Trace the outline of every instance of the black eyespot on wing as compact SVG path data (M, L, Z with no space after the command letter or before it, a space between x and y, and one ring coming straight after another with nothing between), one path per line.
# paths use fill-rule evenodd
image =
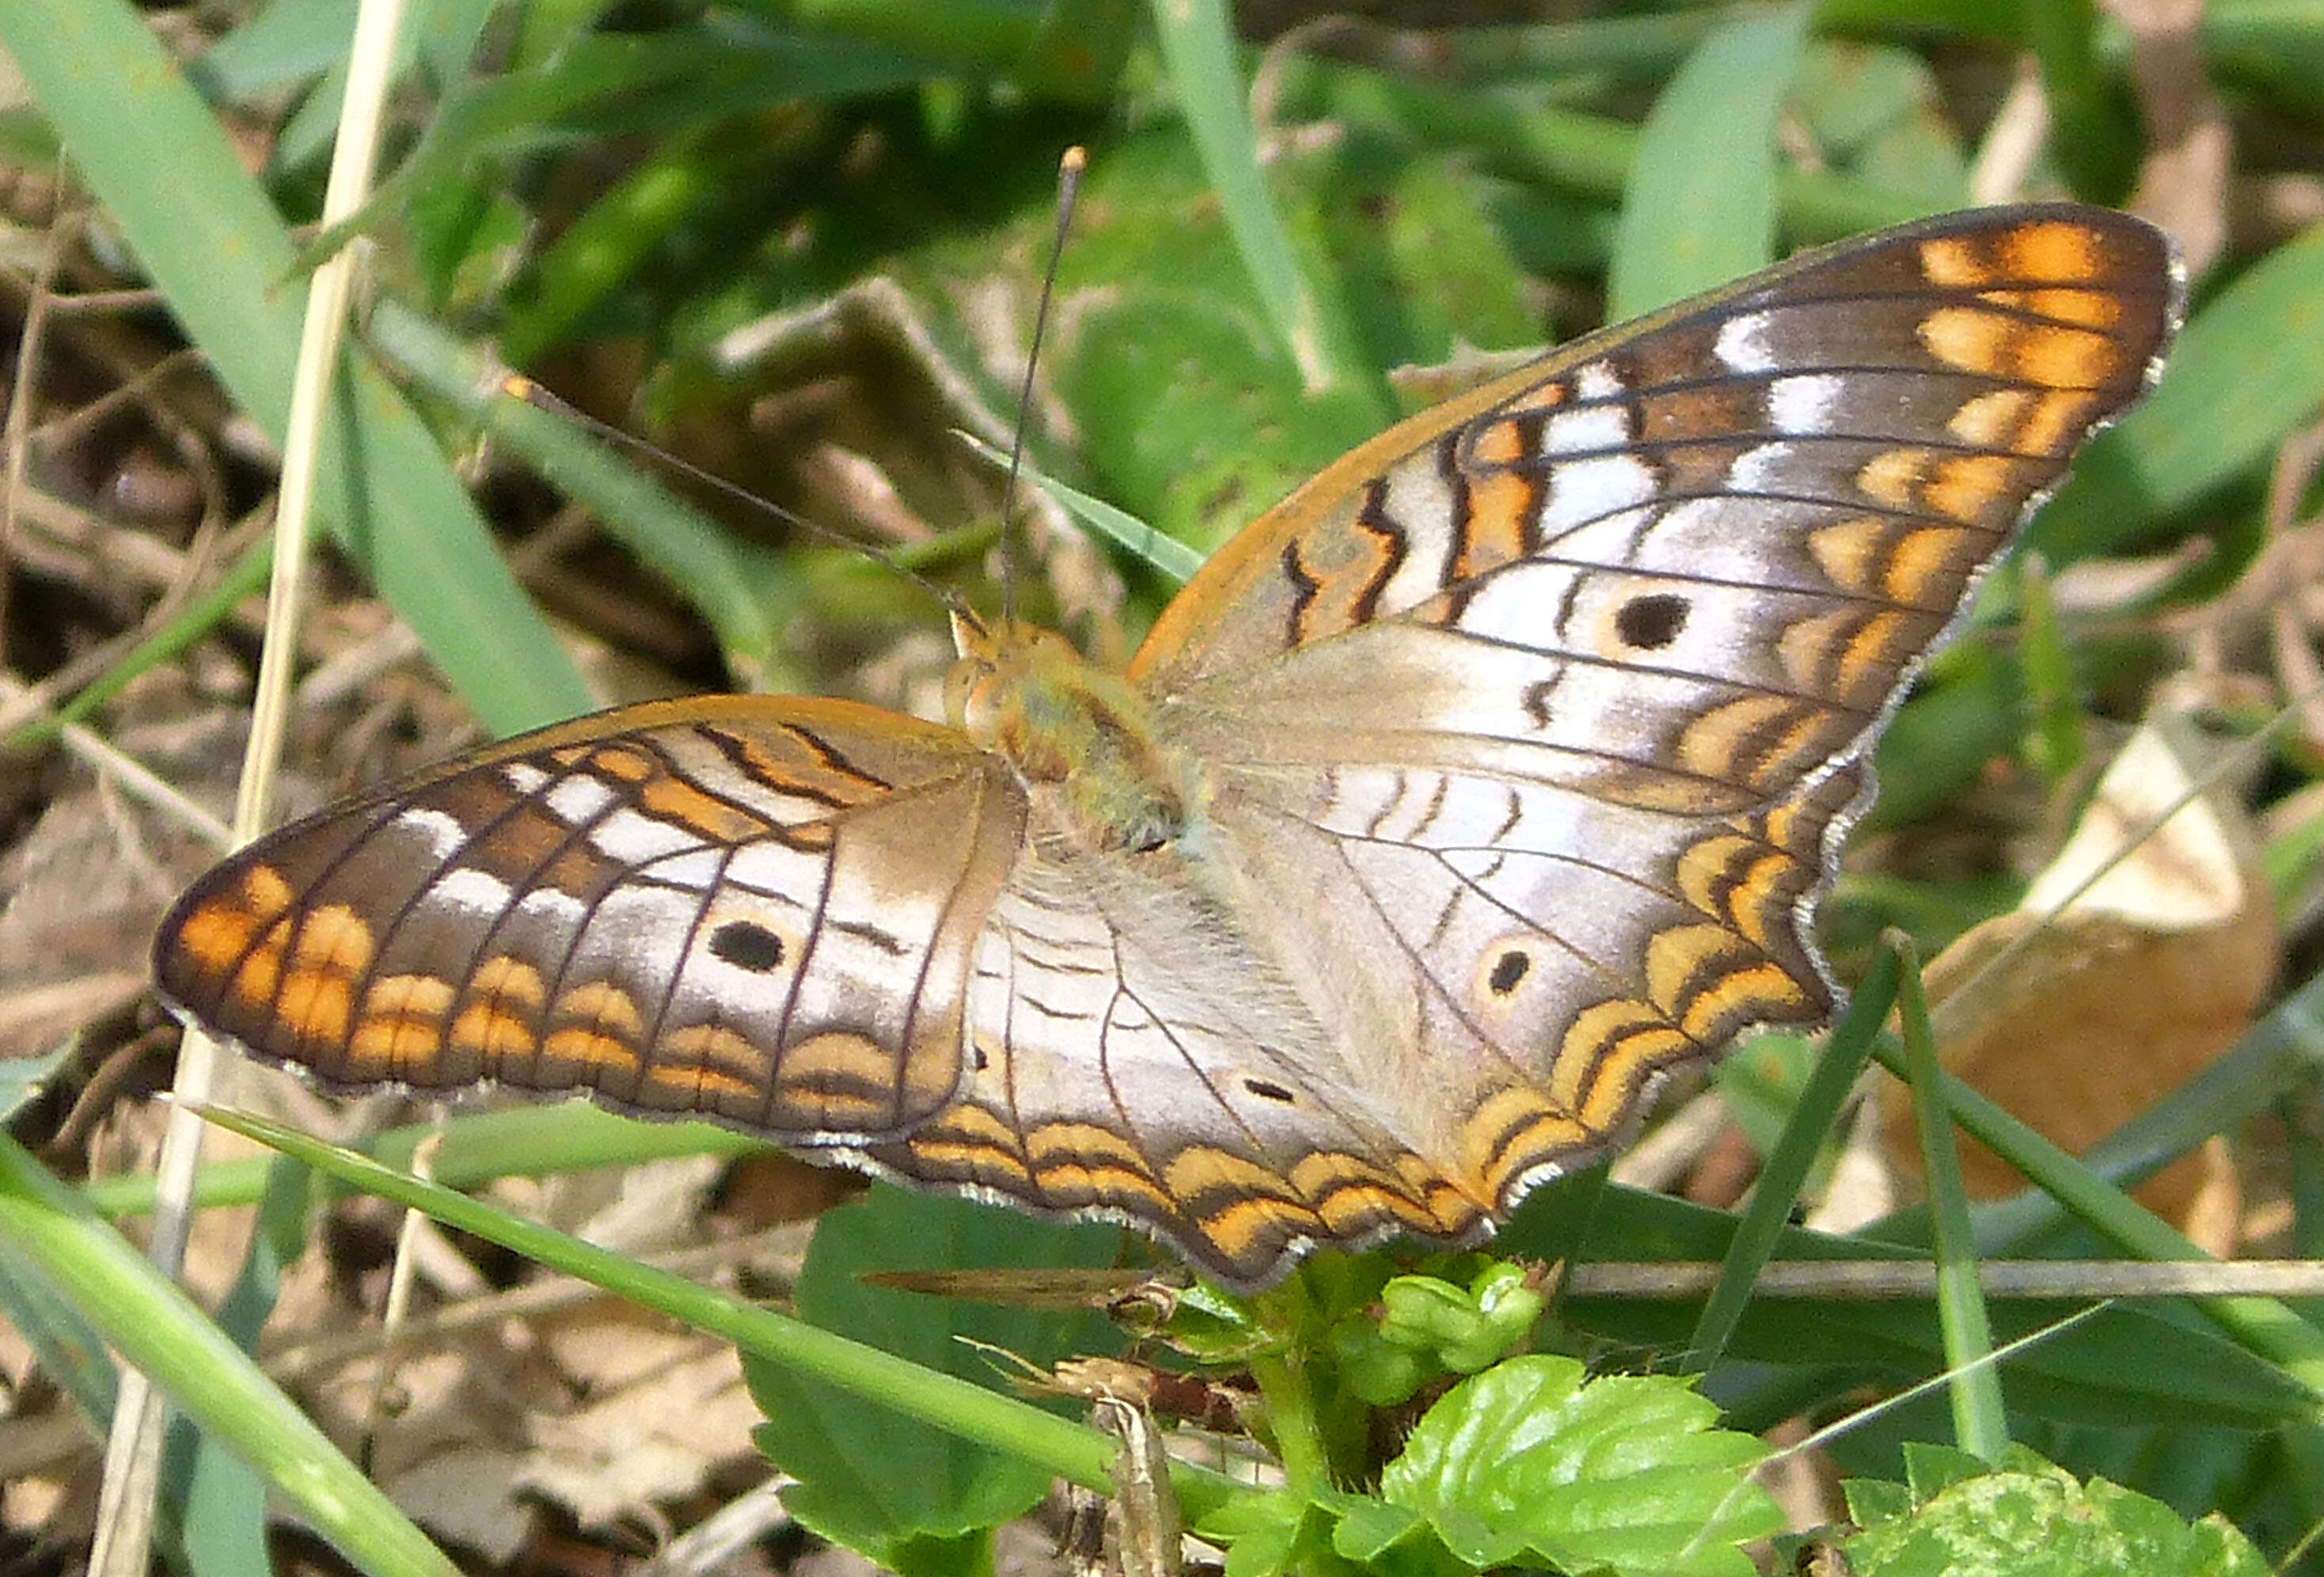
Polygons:
M1296 1098L1292 1092L1278 1084L1260 1079L1247 1077L1242 1081L1249 1093L1259 1098L1288 1105L1296 1103Z
M781 965L786 953L781 938L764 927L750 921L735 920L721 924L711 935L708 947L713 955L736 967L758 973L768 973Z
M1530 955L1524 952L1513 949L1503 952L1496 962L1488 981L1489 986L1496 996L1506 997L1515 991L1529 971L1531 962Z
M1632 597L1616 613L1617 633L1627 645L1636 650L1657 650L1668 646L1683 630L1690 610L1687 599L1676 594L1660 593Z

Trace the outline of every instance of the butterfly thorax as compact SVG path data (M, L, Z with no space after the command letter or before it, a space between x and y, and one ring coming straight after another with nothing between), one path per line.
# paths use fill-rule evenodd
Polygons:
M1050 810L1068 844L1089 853L1151 851L1176 841L1185 834L1200 804L1199 774L1192 761L1157 740L1146 702L1129 683L1090 663L1056 633L1019 622L987 628L965 615L954 617L954 637L962 654L946 681L947 711L954 725L1008 761L1038 804Z

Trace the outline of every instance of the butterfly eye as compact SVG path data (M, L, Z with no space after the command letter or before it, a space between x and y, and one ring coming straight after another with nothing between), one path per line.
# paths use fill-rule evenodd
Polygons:
M1657 650L1668 646L1684 628L1690 607L1684 596L1667 593L1637 596L1625 603L1616 615L1616 630L1625 644L1635 650Z

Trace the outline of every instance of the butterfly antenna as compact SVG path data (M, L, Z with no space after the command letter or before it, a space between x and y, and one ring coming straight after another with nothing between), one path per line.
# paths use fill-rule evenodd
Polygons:
M1026 432L1030 415L1038 362L1055 290L1055 285L1088 156L1084 148L1076 145L1066 148L1060 161L1056 220L1052 248L1043 279L1019 394L1017 421L1013 429L1001 509L1003 623L1014 623L1016 615L1014 531L1016 493L1020 473Z
M552 414L619 447L649 458L666 469L699 483L722 496L834 547L870 558L949 607L954 598L944 588L877 545L864 541L801 514L662 447L575 407L528 376L512 370L500 372L498 390L504 396Z

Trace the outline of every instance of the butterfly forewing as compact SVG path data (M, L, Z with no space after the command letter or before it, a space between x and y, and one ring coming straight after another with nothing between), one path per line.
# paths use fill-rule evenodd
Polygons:
M1296 978L1330 979L1336 961L1307 919L1321 904L1378 933L1370 995L1421 1001L1419 1033L1379 1050L1436 1072L1403 1114L1452 1178L1506 1209L1532 1180L1608 1143L1660 1071L1709 1056L1748 1024L1820 1022L1831 999L1810 937L1811 909L1869 776L1860 764L1911 672L2080 442L2146 386L2176 314L2168 244L2135 219L2054 207L1954 217L1814 254L1646 322L1594 337L1379 439L1362 463L1297 493L1205 567L1233 597L1204 621L1167 613L1134 668L1159 695L1161 725L1211 766L1231 862L1275 874L1252 890L1298 894L1274 919ZM1318 1010L1366 994L1363 981L1342 980Z
M2077 447L2151 380L2178 310L2169 246L2150 226L2102 210L2058 206L1959 214L1823 251L1577 345L1415 418L1349 454L1226 545L1164 613L1122 684L1027 638L978 635L978 738L838 703L727 699L613 713L512 743L268 838L202 880L163 926L156 967L165 993L206 1024L339 1084L502 1082L719 1119L920 1184L1138 1222L1231 1283L1262 1284L1308 1243L1474 1236L1541 1177L1607 1148L1667 1070L1707 1057L1748 1024L1818 1022L1833 1001L1809 927L1844 831L1869 790L1868 750L1916 666Z
M792 1139L872 1139L906 1131L952 1100L960 1079L965 961L1022 836L1023 799L997 761L956 733L845 703L725 697L637 707L528 735L268 835L202 878L163 923L155 962L161 992L200 1021L268 1059L300 1064L333 1085L459 1086L491 1080L537 1090L586 1090L619 1108L713 1117Z

